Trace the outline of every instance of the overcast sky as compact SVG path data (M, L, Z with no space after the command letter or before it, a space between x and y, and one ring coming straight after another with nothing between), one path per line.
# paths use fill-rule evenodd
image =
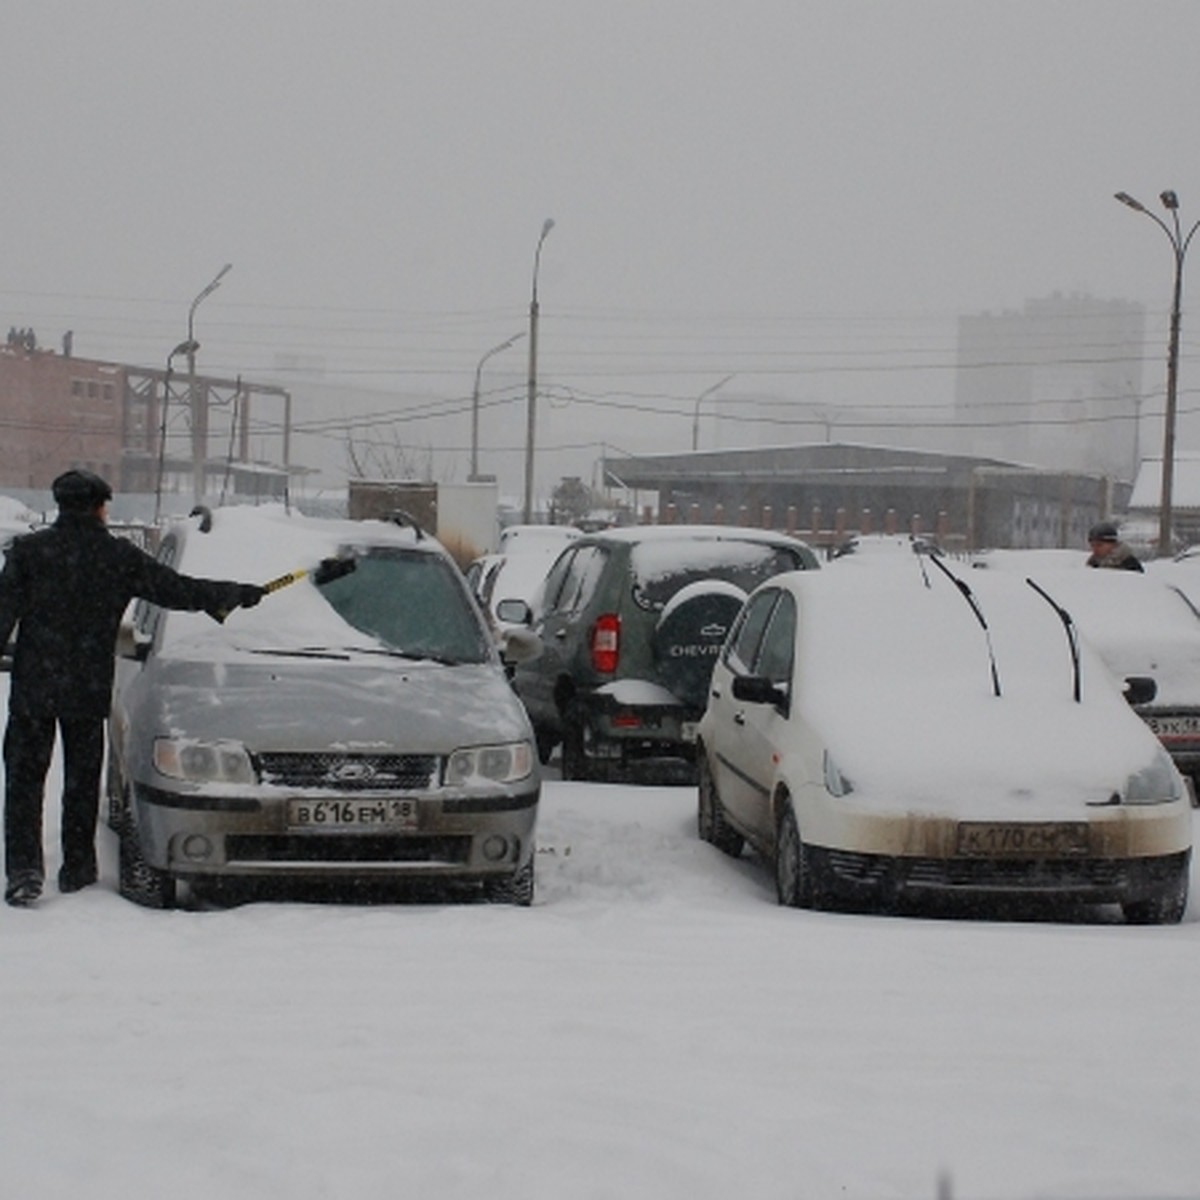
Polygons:
M0 30L5 245L0 267L0 323L34 328L45 346L73 329L75 354L159 366L186 333L189 304L226 261L234 267L195 314L202 372L260 378L291 361L309 383L379 392L299 411L301 421L377 412L389 419L358 428L359 445L420 446L443 479L466 473L474 370L486 351L527 327L534 253L545 217L556 220L540 255L538 490L608 452L690 449L696 402L705 391L699 445L732 444L740 405L764 398L810 406L909 405L915 420L952 400L956 316L1011 308L1058 291L1137 301L1148 311L1146 388L1159 388L1172 274L1171 247L1161 231L1111 198L1122 188L1153 204L1164 187L1178 191L1185 223L1200 217L1200 5L1191 0L865 3L852 0L424 0L321 3L316 0L6 0ZM483 374L482 467L520 489L527 338L490 359ZM1185 298L1181 408L1192 404L1196 328ZM814 427L780 426L780 442L825 435ZM340 460L337 432L322 442Z

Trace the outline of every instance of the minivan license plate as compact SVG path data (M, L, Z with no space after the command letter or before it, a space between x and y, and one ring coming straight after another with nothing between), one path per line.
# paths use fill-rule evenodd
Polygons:
M957 828L957 854L970 857L1061 857L1086 855L1088 851L1088 826L1086 822L960 822Z
M288 823L290 828L358 828L382 826L391 829L411 830L417 828L418 806L416 799L404 798L384 799L293 799L288 801Z

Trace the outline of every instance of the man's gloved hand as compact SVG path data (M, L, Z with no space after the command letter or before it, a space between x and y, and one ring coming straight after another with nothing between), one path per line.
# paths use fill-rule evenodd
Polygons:
M241 607L248 608L256 606L266 593L264 588L255 584L239 584L238 589L238 602Z

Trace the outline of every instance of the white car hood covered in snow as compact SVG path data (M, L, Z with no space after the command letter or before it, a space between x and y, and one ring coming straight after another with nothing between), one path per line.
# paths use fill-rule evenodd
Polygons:
M989 628L1002 695L994 695L986 633L955 584L930 563L927 587L919 571L881 567L791 575L788 580L799 601L800 633L795 700L800 716L815 729L860 803L878 801L908 811L960 812L976 816L1008 817L1027 811L1040 817L1080 812L1082 803L1102 803L1124 787L1130 775L1163 758L1158 743L1125 702L1111 673L1085 644L1082 648L1081 703L1073 701L1073 674L1066 632L1056 612L1016 574L957 571L974 592Z

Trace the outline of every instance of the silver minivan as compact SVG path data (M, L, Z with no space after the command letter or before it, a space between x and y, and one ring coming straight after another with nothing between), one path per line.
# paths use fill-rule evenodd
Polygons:
M165 534L158 557L189 576L282 581L255 609L233 611L221 624L204 613L166 611L141 601L132 606L122 631L110 727L109 822L120 837L120 892L154 908L174 904L180 891L233 880L322 880L354 886L372 881L440 881L467 885L485 898L525 905L532 902L540 774L529 721L508 680L502 650L518 656L537 651L526 632L498 647L447 551L419 530L381 521L319 521L272 506L202 511ZM321 563L340 564L338 571L314 570Z

